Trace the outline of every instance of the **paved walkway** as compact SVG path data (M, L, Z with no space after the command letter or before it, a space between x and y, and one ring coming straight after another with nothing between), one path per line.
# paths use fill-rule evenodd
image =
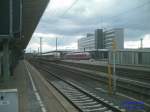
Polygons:
M29 80L27 75L26 74L26 70L24 69L24 65L22 61L20 62L19 63L14 72L14 76L11 77L9 82L4 84L5 83L0 83L0 89L11 89L16 88L18 89L19 101L19 112L30 112L29 109L28 103L29 103L28 91L30 90L28 87L28 80Z
M14 72L14 76L12 76L10 80L7 84L1 83L0 84L0 89L7 89L16 88L18 89L19 99L19 112L77 112L77 110L63 97L50 85L49 84L35 68L27 62L25 61L20 61L16 68ZM35 86L34 88L33 86L33 82ZM32 77L32 82L31 80ZM35 90L36 87L36 92ZM43 109L44 108L46 109Z

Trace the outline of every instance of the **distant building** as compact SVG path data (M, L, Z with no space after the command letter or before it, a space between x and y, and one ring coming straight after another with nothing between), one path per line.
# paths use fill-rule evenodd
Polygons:
M94 34L89 34L88 32L87 36L82 38L78 40L78 49L82 51L88 50L95 49L95 38Z
M117 29L108 30L98 29L95 30L95 34L92 34L88 33L87 36L78 40L78 49L81 51L95 50L98 49L112 49L112 43L114 39L115 41L117 50L118 49L124 49L124 32L122 28L115 28Z
M124 49L124 32L123 28L114 28L116 29L106 30L104 32L104 48L107 49L112 49L112 44L113 40L114 40L116 44L116 48L119 49Z
M96 29L95 32L95 49L104 49L104 39L103 30L101 29Z

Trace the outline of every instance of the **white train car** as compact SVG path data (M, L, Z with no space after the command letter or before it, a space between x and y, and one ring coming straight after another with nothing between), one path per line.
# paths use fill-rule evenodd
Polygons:
M41 59L45 59L51 61L58 61L62 58L61 57L59 52L52 52L48 53L41 54L43 55L39 57L43 58Z

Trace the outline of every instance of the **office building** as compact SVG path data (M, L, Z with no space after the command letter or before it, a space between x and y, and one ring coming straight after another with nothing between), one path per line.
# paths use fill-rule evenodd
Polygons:
M113 40L114 42L115 40L116 48L117 49L124 49L124 32L123 28L114 28L116 29L106 30L105 30L103 34L104 34L104 48L107 49L112 49Z
M103 45L104 40L103 42L104 38L103 31L102 29L96 29L95 32L95 49L104 49L104 43Z
M89 34L88 32L87 36L82 38L78 40L78 49L82 51L86 51L84 50L88 51L86 50L91 50L95 49L95 38L94 34Z
M109 30L97 29L95 30L95 34L89 34L88 32L87 36L78 40L78 49L81 51L95 50L98 49L112 49L112 44L114 40L116 44L116 48L119 49L123 49L124 47L124 30L121 28L116 28L114 29Z

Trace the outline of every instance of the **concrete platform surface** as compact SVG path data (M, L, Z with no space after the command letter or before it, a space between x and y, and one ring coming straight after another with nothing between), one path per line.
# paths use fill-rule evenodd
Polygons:
M11 76L10 81L6 83L0 82L0 89L12 89L16 88L18 89L19 103L19 112L78 112L64 97L49 84L35 68L26 61L20 61L15 70L13 76Z

